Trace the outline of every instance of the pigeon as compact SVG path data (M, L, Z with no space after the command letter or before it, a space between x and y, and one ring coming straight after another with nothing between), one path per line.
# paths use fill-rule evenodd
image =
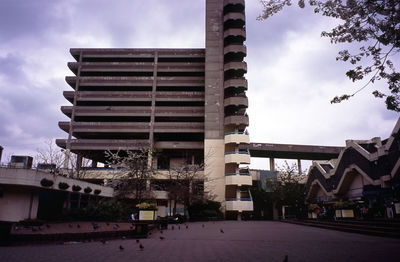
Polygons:
M71 228L72 228L72 224L67 225Z
M166 238L162 236L158 237L161 239L159 240L164 240Z
M108 221L106 224L108 227L110 225Z
M152 233L150 232L147 234L152 235Z
M124 248L121 244L119 247L120 251L123 251L124 249Z
M81 227L80 224L77 224L77 228L80 228Z
M186 225L186 229L188 229L188 225Z
M142 252L144 248L144 247L141 243L139 246L139 247Z
M174 226L172 226L171 229L174 230Z
M136 243L139 243L141 241L138 239L136 239Z
M119 227L116 223L113 227L114 229L118 229Z
M284 262L288 262L288 255L285 255L285 257L283 261Z
M178 226L179 231L180 230L180 226Z
M223 229L220 229L220 232L223 233L224 233Z
M102 239L99 241L103 244L106 244L106 241L103 239Z

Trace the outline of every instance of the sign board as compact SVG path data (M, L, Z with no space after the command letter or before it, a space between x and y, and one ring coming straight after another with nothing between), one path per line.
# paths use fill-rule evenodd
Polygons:
M143 221L155 220L155 212L157 211L153 210L140 210L139 213L139 220L141 221L145 220Z

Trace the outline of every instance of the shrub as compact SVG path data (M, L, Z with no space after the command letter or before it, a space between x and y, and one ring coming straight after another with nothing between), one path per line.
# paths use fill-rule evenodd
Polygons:
M84 192L88 194L92 192L92 189L90 187L86 187L84 190Z
M43 178L40 183L41 185L45 187L49 187L53 185L55 183L51 180L49 180L45 178Z
M78 185L73 185L72 188L73 191L80 191L82 188Z
M69 185L68 184L64 182L60 182L58 185L59 189L65 190L69 188Z
M18 224L25 227L34 226L42 226L45 222L45 221L38 219L24 219L26 220L22 220L18 222Z
M95 189L94 191L94 195L95 194L97 195L101 193L101 190L99 189Z

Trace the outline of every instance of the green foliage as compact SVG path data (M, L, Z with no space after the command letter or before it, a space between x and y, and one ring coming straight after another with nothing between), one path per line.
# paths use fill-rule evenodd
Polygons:
M54 183L54 181L44 178L40 181L40 184L45 187L49 187L53 185Z
M69 185L68 184L64 182L60 182L58 185L59 189L65 190L69 188Z
M153 203L144 202L137 204L136 207L141 210L152 210L156 209L156 203Z
M45 221L38 219L24 219L26 220L22 220L18 222L18 225L25 226L23 227L36 226L42 226L45 222Z
M318 204L309 204L308 207L309 212L310 211L314 211L318 209L322 209L321 208Z
M128 221L131 214L137 211L137 209L132 201L126 201L114 199L101 199L97 204L91 205L85 208L74 210L72 210L68 213L64 215L64 219L71 220L101 221Z
M205 202L198 202L193 204L189 206L188 211L191 219L196 220L205 220L211 218L221 218L222 214L220 210L221 206L222 205L218 202L209 200Z
M347 50L340 51L336 60L347 62L355 67L346 72L346 76L354 82L369 77L368 82L357 91L352 94L347 94L333 98L330 103L339 103L352 97L364 88L378 80L383 80L387 82L388 89L385 93L381 91L376 90L371 93L378 98L384 98L387 109L400 112L400 73L396 71L395 64L389 59L397 60L400 50L400 9L398 0L377 1L355 0L308 0L310 7L314 8L314 12L329 17L340 19L341 23L335 27L329 32L322 32L322 37L329 37L332 43L361 43L358 52L351 53ZM265 0L261 1L264 7L263 13L257 18L260 20L267 19L280 11L286 6L292 6L292 0ZM300 8L305 8L305 0L298 0L298 4Z

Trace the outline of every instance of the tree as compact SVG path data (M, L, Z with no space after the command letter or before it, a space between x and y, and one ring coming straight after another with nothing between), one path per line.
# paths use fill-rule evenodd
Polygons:
M294 164L290 165L285 161L284 165L278 169L279 171L278 176L278 180L273 187L273 191L272 198L275 203L276 207L288 206L295 212L297 217L301 217L304 212L305 208L305 187L304 180L306 176L298 174L297 166Z
M49 139L44 142L44 146L36 149L37 153L35 160L35 164L37 167L47 165L45 168L46 170L50 170L51 173L62 175L73 178L78 179L84 179L86 174L86 169L83 167L90 167L91 161L87 159L82 160L81 167L77 163L78 158L77 154L72 153L67 159L65 156L65 151L59 148L52 139ZM64 161L69 161L67 164L69 168L64 168Z
M176 203L179 202L183 203L184 207L184 211L185 215L189 207L192 203L197 202L204 199L204 190L203 186L204 176L203 172L204 168L204 164L185 164L180 167L176 168L171 168L169 171L169 177L168 175L169 183L167 189L170 199L175 201L174 202L173 214L176 215Z
M151 198L152 194L149 185L149 181L154 177L154 170L148 158L154 154L153 150L147 148L143 148L136 151L130 151L132 150L114 152L109 150L105 152L106 158L107 159L106 163L115 169L111 183L116 193L117 197L122 198L133 198L136 203L141 203L143 200Z
M400 2L397 0L308 0L309 5L314 8L314 12L329 17L341 19L342 23L335 27L329 32L322 32L322 36L329 37L332 43L350 43L357 42L361 45L356 53L351 53L347 50L340 51L336 60L340 60L349 63L355 67L347 71L346 76L354 82L369 77L368 82L358 90L352 94L346 94L332 98L331 103L339 103L352 97L369 85L377 80L386 80L389 89L385 92L376 90L371 93L376 97L385 99L387 109L400 112L400 72L396 71L395 65L392 58L399 58L400 46ZM261 0L264 7L263 13L257 18L261 20L267 19L280 11L286 6L292 5L292 0ZM298 4L300 8L305 8L306 0L298 0Z

